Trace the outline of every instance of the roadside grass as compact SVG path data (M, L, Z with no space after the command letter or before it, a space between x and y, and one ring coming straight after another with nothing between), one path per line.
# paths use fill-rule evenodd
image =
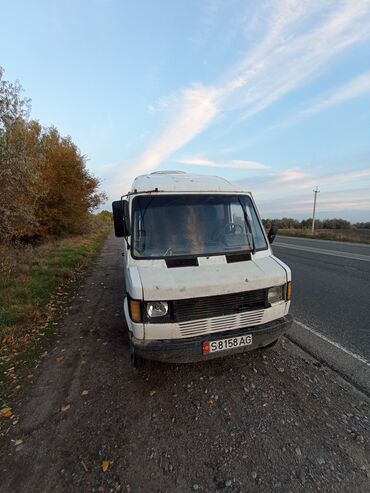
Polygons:
M49 339L55 332L58 322L70 303L81 276L102 246L111 228L111 221L93 218L88 233L64 239L51 240L39 246L0 247L0 394L0 408L5 399L21 388L19 381L41 355Z
M370 230L350 230L340 229L336 230L320 229L316 230L313 236L310 229L290 229L278 229L278 235L287 236L291 236L307 238L320 239L330 240L335 241L341 241L359 243L370 244Z

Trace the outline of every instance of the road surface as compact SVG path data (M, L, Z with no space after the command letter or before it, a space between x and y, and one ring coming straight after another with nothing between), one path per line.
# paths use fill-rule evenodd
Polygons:
M291 310L296 320L320 333L369 361L370 357L370 245L365 245L341 242L278 236L273 245L274 254L290 266L292 270L293 282L293 300Z
M42 492L63 493L76 492L175 493L200 492L239 493L259 491L290 492L367 492L370 474L369 455L370 434L368 424L369 400L330 370L285 339L268 352L255 352L197 364L181 365L152 364L139 372L130 366L127 333L123 331L122 302L124 291L120 242L111 236L76 297L46 355L22 383L23 391L17 403L12 403L14 416L0 421L0 493Z

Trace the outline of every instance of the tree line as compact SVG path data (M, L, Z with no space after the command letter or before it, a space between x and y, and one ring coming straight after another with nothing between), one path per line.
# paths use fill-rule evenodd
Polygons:
M352 224L352 223L343 219L335 218L333 219L315 220L315 229L341 230L358 229L370 229L370 222L361 222ZM266 229L270 227L272 223L276 224L279 229L312 229L312 218L304 219L300 221L292 218L283 217L282 219L262 219L263 223Z
M5 241L9 239L43 237L50 235L62 236L81 232L85 226L91 211L102 203L106 198L105 193L99 190L100 181L86 168L86 156L82 155L70 136L61 136L55 127L43 127L39 122L29 118L31 106L29 99L23 96L23 90L19 83L3 80L4 71L0 66L0 241Z

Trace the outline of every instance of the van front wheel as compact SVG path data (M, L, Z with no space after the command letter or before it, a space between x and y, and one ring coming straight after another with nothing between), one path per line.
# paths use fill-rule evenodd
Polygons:
M143 358L142 358L136 354L135 353L131 354L131 364L134 368L139 369L144 367L146 362L147 361Z
M135 349L133 345L130 336L130 358L131 366L137 369L143 368L145 366L146 360L136 354Z
M258 350L263 351L272 349L277 343L280 340L278 339L277 339L272 342L266 345L267 346L263 346L259 348L258 349Z

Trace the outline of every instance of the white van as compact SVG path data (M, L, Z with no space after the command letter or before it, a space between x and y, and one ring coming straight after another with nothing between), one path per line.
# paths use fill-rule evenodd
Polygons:
M124 311L129 332L132 363L137 367L146 359L180 363L198 361L273 345L292 323L292 316L288 314L291 295L291 272L288 266L274 256L270 246L276 234L274 226L266 235L251 193L222 178L171 171L164 171L136 177L128 194L112 204L116 237L124 237L124 265L126 289Z

